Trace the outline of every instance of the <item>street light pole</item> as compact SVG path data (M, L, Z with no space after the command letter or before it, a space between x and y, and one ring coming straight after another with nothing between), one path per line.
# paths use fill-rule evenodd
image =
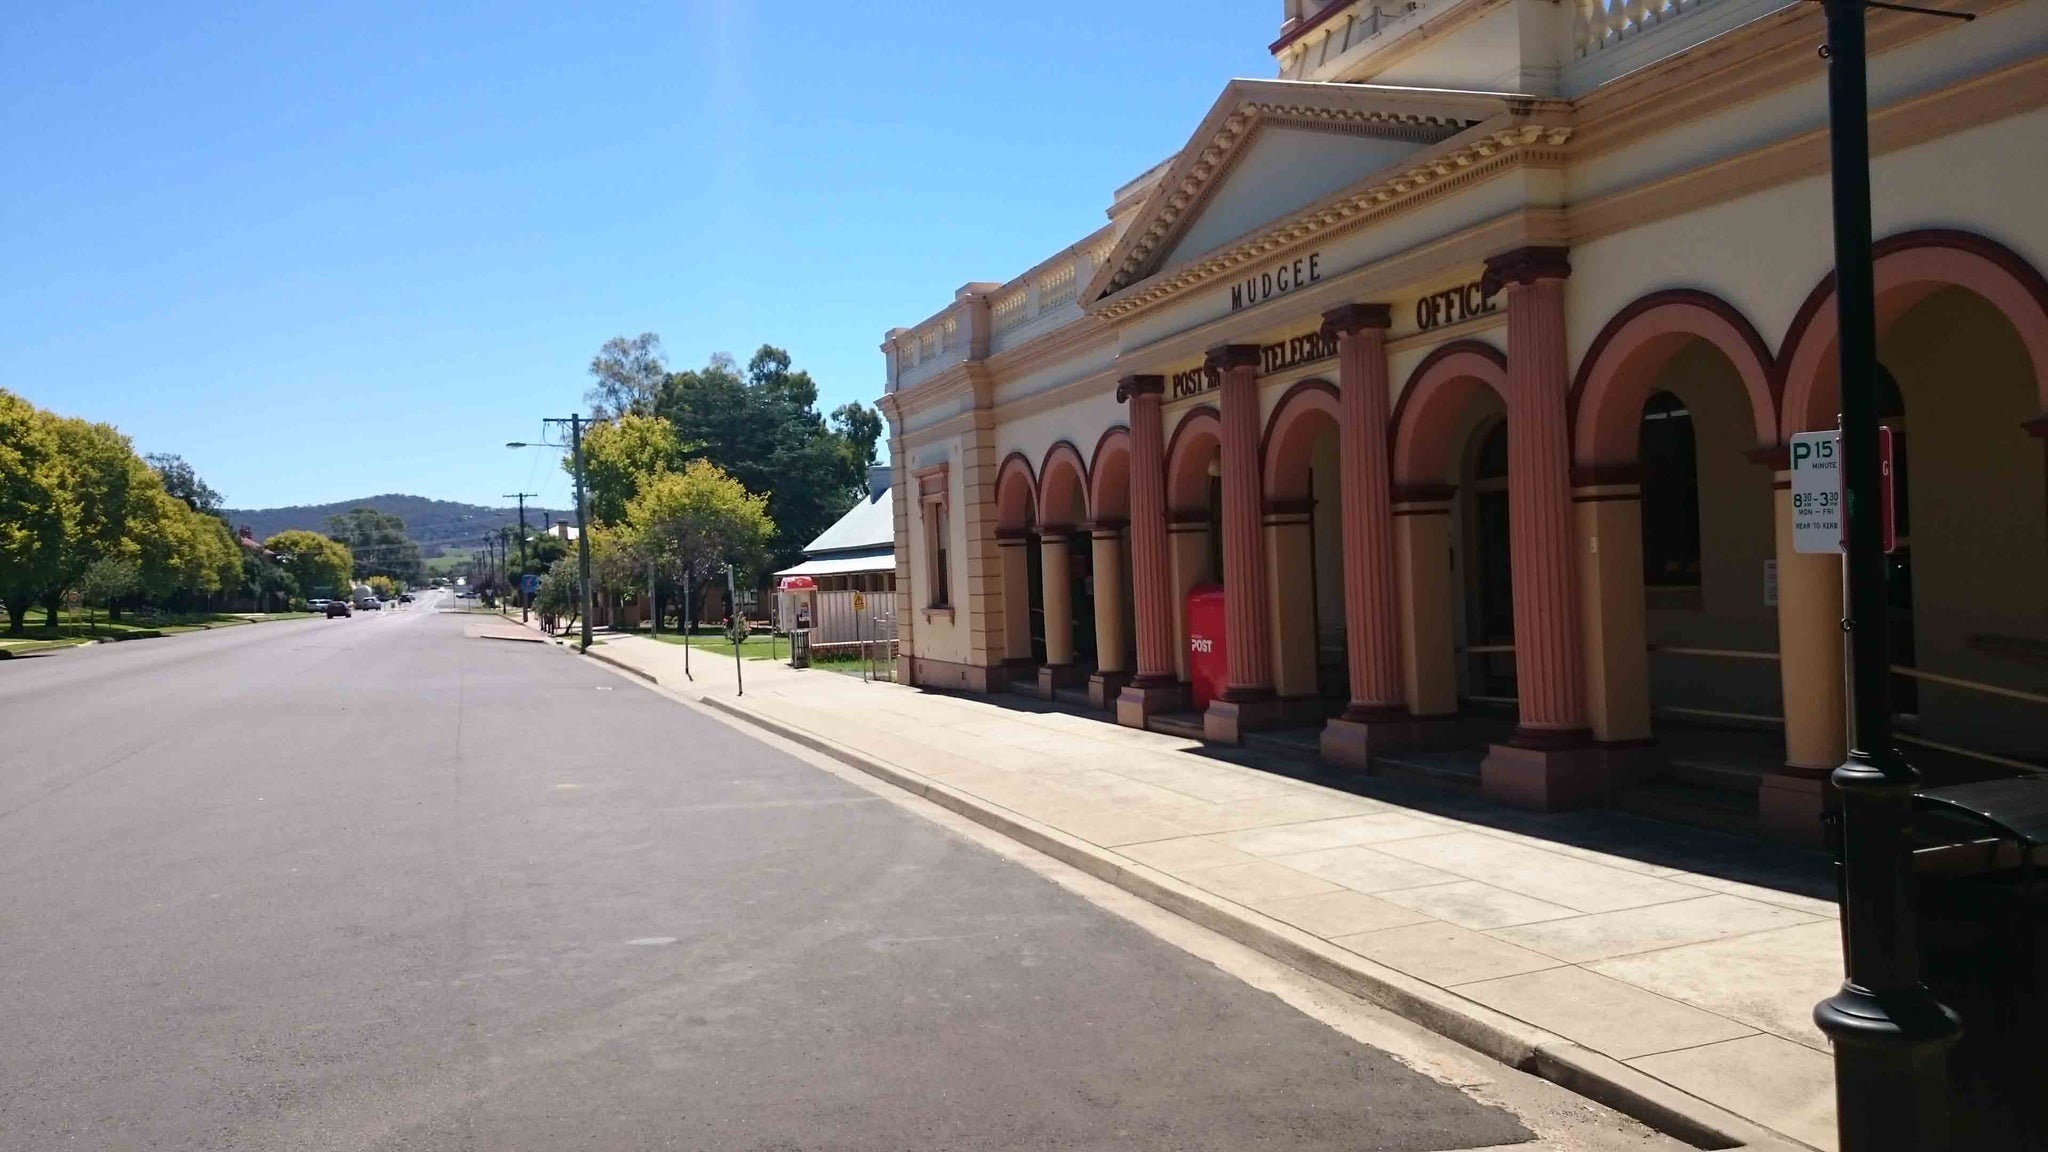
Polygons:
M1853 695L1849 752L1831 778L1839 793L1845 980L1837 994L1815 1007L1815 1023L1834 1042L1838 1125L1841 1152L1943 1149L1949 1145L1946 1049L1960 1033L1959 1021L1921 984L1908 824L1918 773L1897 751L1890 734L1888 624L1878 436L1876 331L1870 189L1864 0L1821 0L1826 15L1840 399L1846 524L1847 633Z
M519 509L519 538L521 558L521 575L522 585L520 597L522 609L522 623L529 621L529 605L530 597L525 593L523 585L527 560L527 532L524 502L525 498L539 494L522 492L513 494L507 494L501 498L517 498Z

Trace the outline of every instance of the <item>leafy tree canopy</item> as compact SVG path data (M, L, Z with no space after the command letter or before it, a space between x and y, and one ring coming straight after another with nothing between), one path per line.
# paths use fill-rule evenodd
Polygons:
M659 335L646 331L637 337L614 337L605 343L590 364L589 372L595 383L586 393L593 417L600 420L627 414L645 414L651 410L656 396L667 375L665 355Z
M152 453L144 456L144 461L157 475L165 491L171 496L184 502L193 511L217 517L223 516L223 496L198 476L194 468L179 455L166 453Z
M877 447L883 431L883 422L879 412L867 405L856 401L845 404L833 411L831 417L833 429L848 443L856 461L862 469L877 463Z
M768 513L768 498L750 492L736 478L705 460L691 461L682 471L656 476L628 505L626 533L633 551L658 570L690 581L726 563L734 563L745 569L757 566L765 557L776 527Z
M409 586L419 584L423 569L419 545L406 534L404 520L369 507L358 507L346 513L329 516L328 533L348 546L354 558L356 578L366 578L373 575L384 575Z
M67 533L77 516L65 480L54 418L13 394L0 389L0 598L9 606L11 630L18 631L26 609L57 584Z
M837 519L860 497L868 448L858 446L828 426L816 409L817 386L806 371L792 370L788 352L765 344L754 354L743 374L729 356L715 355L704 369L669 374L655 402L655 412L671 422L680 441L693 447L688 454L710 461L736 479L747 491L767 494L767 514L775 526L766 557L778 566L801 556L802 547Z
M264 541L264 547L278 555L289 583L298 599L321 597L333 598L347 596L353 582L354 559L347 545L326 535L302 529L290 529L276 534Z
M686 457L673 425L667 419L630 412L610 420L593 423L583 431L582 447L589 518L603 525L623 522L626 506L647 480L664 472L680 469ZM564 459L564 469L573 473L573 461Z

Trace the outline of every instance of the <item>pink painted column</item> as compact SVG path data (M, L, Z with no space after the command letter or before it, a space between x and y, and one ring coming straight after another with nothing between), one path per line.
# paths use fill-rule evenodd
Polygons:
M1482 766L1482 790L1496 798L1543 808L1575 807L1606 800L1605 761L1590 748L1579 597L1575 567L1575 520L1571 501L1567 363L1562 288L1570 269L1562 248L1528 248L1487 260L1486 288L1507 292L1509 501L1519 722L1509 745L1495 747Z
M1340 413L1339 443L1342 540L1349 699L1343 714L1327 724L1321 742L1324 757L1363 770L1374 751L1387 751L1410 742L1401 661L1401 627L1388 451L1389 385L1384 337L1392 318L1387 304L1349 304L1325 313L1323 332L1338 342Z
M1224 582L1226 601L1227 684L1222 698L1212 703L1205 717L1205 732L1210 739L1236 743L1244 730L1270 721L1277 712L1273 683L1267 570L1264 552L1260 455L1261 431L1257 386L1260 351L1258 345L1226 344L1210 349L1204 368L1220 377L1220 401Z
M1143 728L1146 715L1179 707L1180 687L1175 670L1171 588L1164 481L1164 438L1161 408L1165 378L1158 375L1133 375L1119 381L1117 399L1128 405L1131 452L1129 473L1130 541L1137 654L1136 678L1120 690L1116 704L1119 723Z

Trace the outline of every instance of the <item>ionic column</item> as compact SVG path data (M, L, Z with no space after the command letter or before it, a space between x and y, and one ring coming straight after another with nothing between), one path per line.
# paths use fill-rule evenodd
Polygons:
M1090 701L1097 707L1113 707L1124 684L1129 681L1125 658L1124 602L1122 569L1123 525L1113 521L1098 521L1091 526L1091 554L1094 589L1093 601L1096 656L1096 669L1089 679Z
M1793 517L1789 463L1782 451L1757 454L1774 467L1773 500L1775 516L1780 669L1785 730L1785 764L1782 770L1765 774L1759 781L1759 818L1764 830L1776 837L1810 845L1821 843L1829 773L1846 758L1846 717L1841 559L1834 553L1798 553L1793 546Z
M1258 345L1221 345L1210 350L1204 368L1220 377L1224 584L1226 592L1227 686L1222 698L1212 703L1204 718L1207 738L1235 744L1244 730L1269 722L1275 713L1272 679L1272 648L1268 625L1268 585L1262 525L1260 449L1261 427L1257 391Z
M1007 664L1029 664L1032 654L1029 620L1029 602L1028 537L1021 531L998 531L997 538L1000 566L1004 635L1004 657Z
M1156 375L1133 375L1120 380L1116 396L1128 405L1131 454L1129 474L1130 542L1137 651L1137 677L1117 694L1118 723L1141 728L1150 713L1173 710L1179 700L1179 679L1175 670L1175 620L1178 615L1171 586L1164 479L1164 435L1161 408L1164 378Z
M1044 526L1040 533L1041 583L1045 628L1046 662L1039 670L1039 686L1042 695L1049 699L1055 689L1070 686L1077 678L1073 663L1070 550L1068 525Z
M1506 292L1508 319L1508 396L1509 501L1519 722L1510 744L1496 746L1482 764L1482 790L1492 798L1550 810L1604 802L1608 788L1603 760L1590 750L1571 496L1563 283L1570 270L1561 248L1527 248L1487 261L1486 290Z
M1340 401L1339 474L1349 701L1343 715L1327 723L1320 743L1324 758L1365 769L1373 751L1394 749L1409 742L1407 696L1403 685L1400 601L1388 455L1389 389L1385 344L1391 309L1386 304L1350 304L1325 313L1322 332L1338 343Z

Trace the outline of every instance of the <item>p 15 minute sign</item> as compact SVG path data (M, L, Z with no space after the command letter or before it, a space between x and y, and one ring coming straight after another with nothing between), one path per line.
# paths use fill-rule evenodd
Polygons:
M1841 553L1845 551L1846 520L1844 509L1839 429L1796 434L1790 438L1789 450L1791 467L1794 550L1799 553ZM1889 553L1896 548L1896 512L1893 435L1890 428L1879 428L1879 446L1881 483L1880 508L1884 552Z

